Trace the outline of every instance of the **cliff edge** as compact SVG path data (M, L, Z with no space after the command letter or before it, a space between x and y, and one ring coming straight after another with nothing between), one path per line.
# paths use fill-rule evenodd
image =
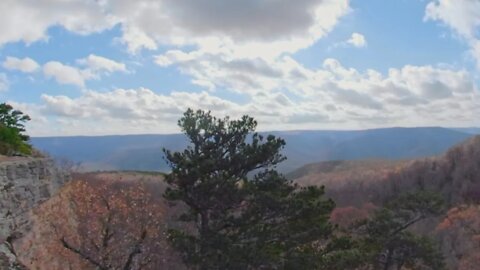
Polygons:
M50 198L66 182L70 180L70 176L66 173L56 168L53 160L46 158L20 157L10 157L0 156L0 263L1 269L24 269L15 261L16 255L12 243L30 229L31 225L28 214L31 209Z

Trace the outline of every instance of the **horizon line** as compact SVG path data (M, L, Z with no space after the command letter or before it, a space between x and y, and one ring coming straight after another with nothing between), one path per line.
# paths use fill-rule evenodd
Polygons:
M373 130L394 129L408 129L431 128L437 128L455 130L461 132L457 129L465 130L470 129L479 129L480 132L480 127L468 126L470 127L454 127L432 126L416 126L412 127L402 126L393 126L391 127L368 128L362 129L306 129L278 130L274 130L256 131L259 133L264 133L273 132L271 133L280 132L313 132L317 131L334 132L344 132L367 131ZM31 135L30 138L46 138L81 137L98 137L131 136L143 136L166 135L179 135L184 134L180 132L170 133L139 133L117 134L109 134L87 135L55 135L35 136Z

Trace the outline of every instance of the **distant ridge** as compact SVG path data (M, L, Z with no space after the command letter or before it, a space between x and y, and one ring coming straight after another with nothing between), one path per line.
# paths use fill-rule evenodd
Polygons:
M462 132L471 134L480 135L480 128L474 127L469 127L467 128L452 128L450 129Z
M417 128L389 128L347 131L318 130L294 131L281 131L267 132L284 138L287 143L284 153L288 159L278 166L280 171L286 173L310 163L329 160L385 159L394 160L438 155L457 143L474 135L470 133L439 127L419 127ZM169 135L123 135L99 136L47 137L32 138L32 144L37 148L57 158L66 158L76 162L81 162L85 170L129 170L152 171L169 171L163 159L162 147L174 150L181 150L187 146L187 141L183 134L171 134Z

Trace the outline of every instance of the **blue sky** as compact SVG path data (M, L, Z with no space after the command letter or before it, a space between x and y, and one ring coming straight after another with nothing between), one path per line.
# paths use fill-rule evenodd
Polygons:
M219 116L249 114L258 119L260 130L327 129L358 129L397 126L479 126L480 99L478 72L480 68L480 0L407 0L395 1L373 0L305 0L293 1L175 0L103 1L83 0L5 0L0 3L0 91L1 99L30 114L33 120L28 125L29 133L35 136L88 135L179 132L175 121L187 107L211 110Z

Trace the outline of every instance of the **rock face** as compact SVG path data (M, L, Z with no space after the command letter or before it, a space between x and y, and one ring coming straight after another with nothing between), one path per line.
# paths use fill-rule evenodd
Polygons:
M11 247L14 240L21 237L30 228L31 224L28 213L31 209L50 198L62 185L70 179L69 175L56 168L52 160L44 158L16 157L8 158L4 157L0 157L0 264L3 268L6 265L13 266L6 269L21 269L15 266L15 252Z

